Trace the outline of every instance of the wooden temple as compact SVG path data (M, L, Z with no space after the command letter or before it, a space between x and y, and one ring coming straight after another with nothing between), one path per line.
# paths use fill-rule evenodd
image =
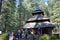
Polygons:
M26 28L30 30L34 30L35 34L37 30L40 29L40 33L43 34L51 34L53 29L55 26L55 25L51 23L49 18L45 16L44 17L44 12L38 8L36 8L36 9L32 14L33 16L31 18L26 21L26 23L23 28Z

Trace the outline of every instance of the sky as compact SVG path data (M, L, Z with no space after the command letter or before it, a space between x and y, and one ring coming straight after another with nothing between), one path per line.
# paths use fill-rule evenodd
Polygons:
M46 3L45 1L45 5L48 5L47 1Z
M16 0L16 7L19 3L19 0Z
M16 0L16 7L19 3L19 0ZM47 1L45 1L45 5L48 5Z

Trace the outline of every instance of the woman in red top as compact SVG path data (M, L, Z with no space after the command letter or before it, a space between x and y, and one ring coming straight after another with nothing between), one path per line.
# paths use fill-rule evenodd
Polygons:
M9 37L9 40L13 40L14 36L14 32L12 32Z

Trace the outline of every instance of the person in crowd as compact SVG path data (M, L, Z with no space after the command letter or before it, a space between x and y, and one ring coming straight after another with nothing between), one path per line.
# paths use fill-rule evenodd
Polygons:
M15 37L16 40L21 40L22 38L22 33L20 29L19 29L16 34Z
M41 32L39 27L37 30L36 38L35 36L36 40L40 40L39 39ZM38 37L38 38L37 39L37 37Z
M13 40L14 38L14 32L12 32L9 37L9 40Z
M26 27L25 32L25 40L27 40L28 33L28 29Z
M34 30L32 28L30 32L31 33L30 40L34 40Z
M20 29L22 30L22 40L25 40L25 33L24 29Z
M40 29L40 28L38 28L37 33L39 36L41 32Z
M28 36L28 40L32 40L32 37L30 36L32 36L29 30Z
M10 32L9 31L7 32L6 30L6 40L9 40Z

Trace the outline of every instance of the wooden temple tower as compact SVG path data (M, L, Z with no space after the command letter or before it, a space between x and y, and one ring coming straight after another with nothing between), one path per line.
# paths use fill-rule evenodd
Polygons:
M26 23L23 28L28 28L26 29L33 30L31 29L35 30L35 32L39 29L40 29L40 33L43 34L51 34L53 29L55 26L55 25L51 23L49 18L45 16L44 17L44 12L38 8L36 8L36 9L32 14L33 16L29 19L26 21Z

